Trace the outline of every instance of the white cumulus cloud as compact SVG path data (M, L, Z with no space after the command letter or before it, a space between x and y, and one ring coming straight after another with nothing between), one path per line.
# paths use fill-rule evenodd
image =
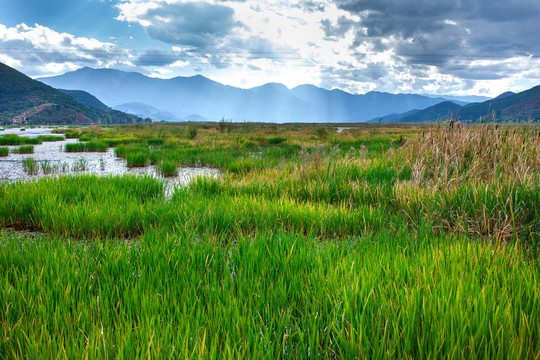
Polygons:
M76 69L83 66L102 67L108 67L129 62L130 55L128 51L117 48L114 44L100 41L96 39L83 37L76 37L70 34L57 32L49 28L36 24L32 27L22 23L11 28L0 24L0 53L3 54L1 61L29 75L41 75L56 74Z

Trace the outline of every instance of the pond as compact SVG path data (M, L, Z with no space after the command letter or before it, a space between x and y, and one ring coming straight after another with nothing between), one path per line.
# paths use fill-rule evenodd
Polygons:
M148 175L163 179L167 182L169 190L179 185L187 185L194 177L201 176L215 177L220 175L220 170L206 167L182 167L178 169L178 177L163 177L157 173L155 166L151 166L139 168L128 168L125 160L116 156L113 148L109 148L107 152L92 152L80 153L64 152L64 146L69 143L77 143L78 139L67 139L62 141L52 142L44 142L39 145L34 145L34 154L18 154L11 151L19 146L7 146L10 150L8 157L0 157L0 181L10 181L34 179L46 176L56 176L60 174L88 173L100 175L119 175L123 174ZM42 135L51 135L52 128L29 128L21 132L19 127L0 130L0 136L7 134L14 134L27 137L36 137ZM39 164L38 174L28 175L23 168L23 162L24 158L34 158ZM54 170L48 174L44 173L43 168Z

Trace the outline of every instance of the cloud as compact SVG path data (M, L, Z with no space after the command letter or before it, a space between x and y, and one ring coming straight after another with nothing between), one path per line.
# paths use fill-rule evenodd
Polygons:
M128 57L128 52L118 48L111 43L104 43L92 38L78 37L65 33L59 33L40 25L29 26L25 24L20 24L13 27L7 27L0 24L0 53L5 54L4 61L9 65L15 66L20 70L31 75L42 75L51 72L55 73L72 70L82 66L107 67L113 64L124 62Z
M327 38L332 40L336 40L344 36L348 32L352 30L355 27L356 23L355 21L345 16L342 16L337 19L336 23L332 23L329 19L322 19L321 22L322 28Z
M479 0L466 2L457 0L438 1L420 0L403 0L399 1L383 0L335 0L336 6L349 14L349 18L341 19L336 23L323 22L322 26L328 36L348 30L352 27L355 34L355 41L352 47L364 44L377 45L377 50L389 50L408 64L422 64L436 67L442 74L450 74L464 79L485 78L497 79L508 75L512 70L511 64L506 64L506 59L518 57L527 62L540 54L540 42L530 40L536 38L540 30L540 2L530 0L514 0L510 1L492 0ZM492 59L490 66L477 66L471 65L475 60ZM345 21L350 21L354 18L355 22L351 25ZM382 39L387 40L382 47Z
M291 4L281 0L272 0L266 3L258 2L209 0L194 2L181 0L159 1L149 1L129 0L116 5L120 12L118 20L136 23L142 26L151 38L174 49L174 54L151 51L140 56L136 65L155 66L172 64L174 58L189 63L192 70L210 72L233 68L237 71L264 72L268 66L286 66L292 62L304 62L298 48L306 42L300 37L308 33L305 29L302 7L298 3L290 9ZM319 8L315 2L309 2L308 7ZM314 29L320 32L317 22L312 22Z
M140 66L147 66L156 67L170 65L178 61L179 57L176 53L170 51L166 51L159 49L148 49L135 60L134 64Z
M131 3L127 2L117 5L121 12L119 19L137 22L145 27L150 37L171 45L201 48L206 48L217 44L230 34L233 29L239 25L234 19L234 10L230 7L218 4L212 4L205 2L167 3L159 3L154 6L150 7L140 3Z
M536 0L444 0L259 0L122 0L109 3L109 17L99 31L91 33L86 25L80 34L93 34L96 38L75 36L38 25L30 26L22 24L10 28L0 25L0 60L30 74L40 75L64 72L83 66L111 67L161 76L185 76L199 73L226 84L249 87L272 81L281 82L290 87L305 83L357 92L376 90L392 92L469 93L490 93L495 95L511 86L520 86L515 91L524 89L526 85L537 83L540 66L540 42L535 41L540 33L540 2ZM131 40L110 37L111 33ZM112 28L127 30L121 34ZM135 46L129 50L121 46Z

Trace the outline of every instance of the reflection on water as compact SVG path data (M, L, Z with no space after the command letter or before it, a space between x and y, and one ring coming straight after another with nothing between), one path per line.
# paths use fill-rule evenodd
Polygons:
M143 168L128 168L124 159L116 157L113 148L109 148L107 152L99 153L68 153L63 151L64 144L77 142L77 139L67 139L59 142L44 142L39 145L34 145L34 154L16 154L11 152L16 146L9 146L10 152L7 157L0 157L0 181L9 181L33 179L45 176L54 176L65 173L88 173L102 175L116 175L123 174L148 175L164 179L167 183L169 191L177 185L184 185L190 182L195 176L206 176L215 177L220 174L219 170L210 168L179 168L179 175L175 177L162 178L156 171L154 165ZM41 135L51 135L51 129L42 128L28 129L22 132L17 127L0 131L0 136L7 133L14 133L20 136L35 137ZM39 168L37 175L28 175L23 169L23 159L31 157L38 162ZM46 175L41 167L44 163L54 169L53 175Z

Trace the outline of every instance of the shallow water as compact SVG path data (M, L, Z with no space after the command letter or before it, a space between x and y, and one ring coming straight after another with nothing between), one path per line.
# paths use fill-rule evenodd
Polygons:
M126 160L116 157L113 148L109 148L107 152L68 153L63 151L64 145L68 143L76 143L78 139L67 139L59 142L44 142L39 145L34 145L34 154L16 154L11 152L16 146L9 146L10 152L7 157L0 157L0 181L9 181L36 179L46 176L56 176L60 174L90 173L100 175L119 175L123 174L148 175L163 179L167 182L169 190L178 185L184 185L190 182L195 176L206 176L215 177L220 174L220 170L204 167L200 168L184 167L179 168L179 176L162 178L157 172L155 166L150 166L142 168L127 168ZM51 134L51 129L42 128L28 129L22 132L16 128L0 131L0 136L6 133L13 133L23 136L32 137ZM35 175L28 175L23 169L22 160L29 157L33 158L39 162L39 172ZM40 166L46 162L55 170L49 174L45 174Z
M24 128L7 128L0 127L0 136L3 136L5 134L15 134L24 137L34 138L43 135L51 135L52 127L46 127ZM59 127L54 127L57 128Z
M351 127L337 127L337 133L341 133L345 130L354 129Z

